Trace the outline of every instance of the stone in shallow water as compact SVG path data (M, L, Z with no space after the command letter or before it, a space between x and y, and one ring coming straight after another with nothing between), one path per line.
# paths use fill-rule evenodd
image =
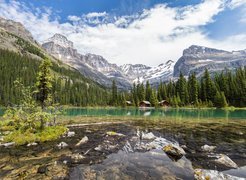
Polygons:
M39 144L35 142L34 142L32 143L27 144L27 147L33 146L37 146Z
M169 144L163 147L163 151L168 155L174 158L174 160L178 160L184 156L182 155L185 155L186 154L184 150L180 147L172 144Z
M75 132L74 131L70 131L68 132L67 133L67 137L71 137L75 136Z
M223 154L220 154L216 157L219 158L214 161L221 164L222 164L228 167L237 168L238 168L237 164L234 162L227 156Z
M152 132L148 133L146 133L142 132L142 139L145 140L152 140L156 138L156 137Z
M103 149L104 148L100 145L99 145L93 149L97 151L102 151Z
M15 142L10 142L8 143L0 144L0 148L1 146L8 147L15 145Z
M37 171L37 173L38 173L42 174L47 173L48 169L46 165L44 166L40 166Z
M68 144L64 142L59 143L57 146L59 149L62 149L68 146Z
M200 148L202 149L202 150L206 152L211 152L217 147L215 146L210 146L206 144Z
M85 158L85 157L78 153L74 154L71 155L71 159L75 162L79 162L81 160Z
M88 142L89 140L87 136L85 136L74 146L79 146Z
M196 180L244 180L244 178L242 178L225 174L224 173L213 170L196 169L195 168L194 176Z

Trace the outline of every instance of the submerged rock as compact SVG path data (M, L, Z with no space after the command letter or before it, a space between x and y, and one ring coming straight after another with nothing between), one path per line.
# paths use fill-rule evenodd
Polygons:
M237 164L233 161L227 156L223 154L220 154L216 157L219 158L214 161L221 164L222 164L228 167L237 168L238 168Z
M184 156L182 155L185 155L186 154L184 150L180 147L172 144L169 144L163 147L163 151L168 155L175 159L176 160L178 160Z
M9 147L15 145L15 142L10 142L8 143L0 144L0 148L1 146L5 147Z
M207 152L211 152L217 147L215 146L210 146L206 144L200 148L202 149L202 150Z
M32 143L27 144L27 147L33 146L37 146L39 144L35 142L34 142Z
M74 146L79 146L88 142L89 140L87 136L85 136Z
M146 133L142 132L142 139L145 140L152 140L156 138L156 137L152 132L144 134Z
M59 143L57 146L59 149L62 149L68 146L68 144L64 142Z
M245 178L242 178L225 174L224 173L213 170L196 169L195 168L194 174L194 178L197 180L242 180Z
M107 133L106 131L106 135L111 136L126 136L123 134L112 131L108 131Z
M75 136L75 132L73 131L68 131L67 133L67 137L71 137Z
M40 166L37 171L37 173L38 173L42 174L47 173L48 169L46 165L44 166Z
M103 149L104 148L100 145L99 145L93 149L97 151L102 151Z
M79 162L81 160L85 158L85 157L78 153L74 154L71 155L71 159L75 162Z

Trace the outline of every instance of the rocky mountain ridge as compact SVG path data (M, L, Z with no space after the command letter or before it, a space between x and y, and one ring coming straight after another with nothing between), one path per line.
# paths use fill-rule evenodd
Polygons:
M183 56L179 58L174 67L174 71L173 75L174 77L178 77L181 71L184 76L188 76L189 74L194 72L199 78L205 70L206 69L208 69L211 74L224 70L226 68L232 70L241 67L246 66L246 50L236 51L232 51L232 52L205 47L201 46L193 45L183 51Z
M133 82L141 82L146 83L144 82L149 81L152 83L156 83L162 81L166 81L170 79L172 75L174 62L170 60L156 67L151 67L141 64L137 64L133 65L131 64L127 64L120 66L110 63L100 55L90 54L90 53L83 55L78 53L76 49L73 48L73 43L64 36L59 34L55 34L54 36L50 38L41 46L45 49L51 54L57 58L75 68L80 70L82 74L89 70L81 66L85 66L95 73L89 73L85 74L88 75L100 83L108 86L111 84L108 80L112 81L114 78L120 86L124 89L125 87L130 88Z
M101 56L92 54L83 55L77 52L77 51L73 46L73 42L69 41L66 37L60 34L56 34L47 40L42 46L49 53L63 62L71 66L80 71L80 73L106 87L110 87L113 79L115 79L120 89L130 89L131 85L118 66L110 63Z

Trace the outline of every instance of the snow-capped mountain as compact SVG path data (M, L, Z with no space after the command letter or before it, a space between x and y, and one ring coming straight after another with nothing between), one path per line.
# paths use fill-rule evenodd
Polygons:
M202 75L206 68L208 69L210 73L213 73L221 71L225 69L225 68L229 69L233 69L241 67L246 66L246 50L227 52L229 51L219 50L216 49L200 46L193 45L183 51L183 55L176 63L174 67L174 77L176 77L180 75L178 74L182 71L183 75L188 76L190 73L195 72L198 77Z
M145 65L139 64L134 65L130 64L119 66L115 64L110 63L105 59L101 56L93 54L89 54L83 55L79 54L75 48L74 50L73 42L69 41L64 35L56 34L47 40L42 46L51 54L62 61L73 67L77 69L83 74L89 77L103 85L110 86L113 78L117 81L117 83L122 89L129 88L133 82L142 82L144 83L148 80L151 84L155 84L161 81L166 81L170 79L172 75L173 66L174 62L170 60L165 63L160 65L156 67L150 67Z
M113 79L115 79L119 88L122 89L129 89L133 82L138 83L146 83L147 80L153 85L157 85L161 82L166 82L177 77L181 71L186 77L192 72L196 73L198 77L204 72L205 68L209 69L210 73L218 72L226 68L231 69L246 66L246 51L235 51L231 52L193 45L183 51L183 56L175 63L174 61L170 60L155 67L151 67L141 64L127 64L120 66L110 63L100 55L90 54L83 55L78 53L74 47L72 42L68 40L64 35L56 34L50 38L42 45L49 53L69 65L79 70L84 75L103 85L110 87Z
M174 62L175 61L169 60L168 61L159 65L155 67L153 67L149 69L144 73L140 76L138 78L134 79L134 82L144 82L149 81L151 85L152 84L157 84L161 82L165 82L170 80L173 76L173 72Z
M62 47L67 48L73 49L73 42L68 40L66 37L60 34L55 34L55 35L47 40L45 41L48 42L53 42L53 43Z
M77 50L73 48L73 42L69 41L66 37L60 34L56 34L47 40L42 46L47 51L54 56L65 63L77 69L84 75L92 79L100 84L105 86L110 87L113 79L115 79L119 88L124 89L128 89L131 87L131 83L129 82L127 77L122 73L120 68L116 64L112 64L102 57L98 55L90 54L83 55L77 52Z
M130 64L126 64L121 66L120 67L122 71L129 79L130 80L132 81L142 76L150 69L151 69L151 67L141 64L136 64L134 65Z

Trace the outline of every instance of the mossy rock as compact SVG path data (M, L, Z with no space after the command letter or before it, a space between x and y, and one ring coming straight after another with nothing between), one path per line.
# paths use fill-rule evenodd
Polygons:
M180 147L175 145L169 144L165 146L164 145L163 150L171 159L176 161L183 157L184 154L185 156L185 151Z

